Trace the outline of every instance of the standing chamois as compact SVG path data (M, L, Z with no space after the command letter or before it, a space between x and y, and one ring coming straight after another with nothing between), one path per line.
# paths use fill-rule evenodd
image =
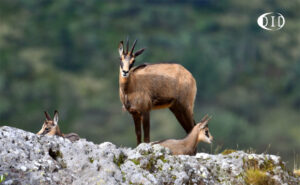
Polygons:
M208 126L208 122L210 119L207 115L196 125L195 125L191 132L183 139L180 140L170 139L162 141L154 142L151 144L158 144L170 149L172 154L175 155L194 155L196 154L196 150L198 143L202 141L202 142L211 143L213 139L212 135L210 134Z
M191 73L182 66L178 64L170 64L164 63L154 64L143 64L137 67L133 67L136 57L143 53L144 49L141 49L134 53L134 48L137 41L136 39L131 49L129 52L129 44L127 39L126 50L123 49L123 41L121 41L118 48L120 57L119 91L121 101L124 107L132 116L134 121L137 140L137 144L141 144L141 123L143 124L144 136L144 142L150 142L150 110L157 109L168 108L171 110L186 132L189 133L194 126L193 114L194 102L197 89L195 80Z
M60 131L58 124L58 111L55 110L54 115L54 119L52 120L50 116L46 111L44 112L46 117L46 119L43 124L42 129L36 134L41 135L47 135L51 136L55 135L69 139L71 141L76 141L80 139L78 135L79 134L74 133L64 134Z

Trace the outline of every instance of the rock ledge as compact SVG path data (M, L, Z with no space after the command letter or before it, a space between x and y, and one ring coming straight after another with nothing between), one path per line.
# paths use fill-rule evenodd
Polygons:
M212 155L204 153L199 153L195 156L171 156L168 150L158 145L141 144L136 149L126 148L118 148L114 144L107 142L98 145L83 139L73 143L68 140L58 137L38 136L32 133L10 127L5 126L0 128L0 183L5 184L103 184L214 184L299 184L300 179L296 177L285 168L285 164L279 156L264 154L249 154L242 151L234 151L226 155L220 154L216 155Z

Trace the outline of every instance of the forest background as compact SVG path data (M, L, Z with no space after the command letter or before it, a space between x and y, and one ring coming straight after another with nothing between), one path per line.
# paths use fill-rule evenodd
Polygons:
M133 120L129 114L123 111L119 98L118 82L119 68L118 44L128 36L131 42L137 38L138 42L136 48L146 47L146 51L137 58L136 65L144 63L171 62L180 63L190 71L196 79L198 89L195 104L194 118L197 122L207 113L213 117L209 125L211 132L215 139L213 145L199 144L199 151L214 153L228 148L246 150L252 149L259 153L264 152L281 155L290 167L299 166L300 140L300 23L300 1L261 0L245 1L235 0L145 1L53 0L0 0L0 125L9 125L36 133L40 129L45 118L43 112L45 110L51 113L56 109L60 112L60 128L64 133L76 132L82 137L97 143L109 141L121 146L135 147L136 143ZM183 138L185 133L171 112L166 109L151 112L151 141L171 138ZM255 20L265 12L279 12L285 16L286 24L280 31L267 31L260 28Z

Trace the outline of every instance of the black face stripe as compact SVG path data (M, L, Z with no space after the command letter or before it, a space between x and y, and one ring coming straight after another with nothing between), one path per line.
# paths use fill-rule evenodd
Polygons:
M207 129L205 132L205 134L208 138L209 137L209 133Z
M47 126L41 135L45 135L51 131L52 130L48 127Z
M131 61L133 62L129 65L129 69L131 69L133 66L135 61Z
M121 68L123 68L123 61L121 59L120 64Z

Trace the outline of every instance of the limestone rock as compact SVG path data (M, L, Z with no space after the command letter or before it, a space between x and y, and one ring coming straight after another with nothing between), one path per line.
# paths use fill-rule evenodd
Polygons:
M73 143L66 139L54 136L41 136L15 128L5 126L0 128L0 180L2 184L76 184L143 184L147 185L158 184L245 184L257 183L275 184L300 184L300 179L294 176L285 169L285 164L281 160L279 156L263 154L249 154L242 151L238 151L225 155L222 154L214 155L203 153L199 153L195 156L171 156L169 150L158 145L142 144L135 149L127 148L120 148L109 142L105 142L98 145L82 139Z

